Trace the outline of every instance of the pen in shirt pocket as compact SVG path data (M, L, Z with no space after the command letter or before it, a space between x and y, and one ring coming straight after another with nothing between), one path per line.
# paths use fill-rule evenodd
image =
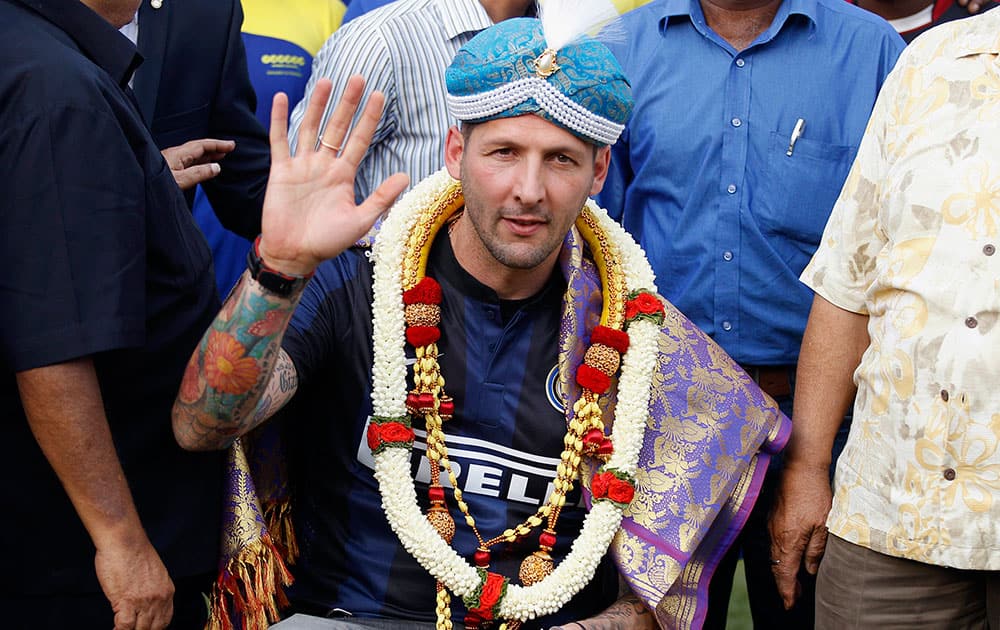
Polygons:
M793 154L794 146L797 141L803 134L805 126L805 120L802 118L798 118L791 134L787 150L785 155L791 157Z

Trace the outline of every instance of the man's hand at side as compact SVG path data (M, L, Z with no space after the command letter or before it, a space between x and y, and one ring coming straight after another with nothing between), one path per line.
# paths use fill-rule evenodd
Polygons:
M781 484L769 522L772 568L779 593L786 608L791 608L799 594L798 571L803 564L809 573L816 574L825 548L827 532L825 523L831 507L831 491L829 473L835 436L856 391L851 377L869 343L867 331L868 316L841 309L817 294L814 299L804 336L798 363L791 438L785 450Z
M165 567L145 535L132 535L128 532L124 532L121 540L103 542L98 548L95 560L96 573L103 591L108 599L115 614L115 630L154 630L166 627L172 616L174 587Z
M804 566L809 573L815 575L825 548L827 533L825 521L831 506L831 489L829 479L828 466L804 466L803 470L784 468L780 489L769 521L772 567L778 591L786 608L791 608L802 590L797 578L800 567Z
M183 145L165 148L161 152L181 190L187 190L218 175L221 170L218 161L235 149L235 142L231 140L203 139L187 141Z
M171 619L174 588L164 566L146 536L117 455L105 414L100 387L92 361L88 357L19 372L16 377L20 397L30 428L49 463L57 475L96 548L95 567L103 590L115 615L114 630L163 630Z

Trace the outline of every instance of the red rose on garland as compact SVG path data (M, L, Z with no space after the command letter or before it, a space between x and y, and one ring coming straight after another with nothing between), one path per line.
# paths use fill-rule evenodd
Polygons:
M480 598L480 607L484 612L492 609L500 600L504 592L506 584L506 578L495 573L489 573L486 582L483 586L482 592Z
M662 303L656 296L645 290L639 290L631 293L626 303L626 325L638 319L646 319L655 323L658 325L662 325L665 315L665 311Z
M367 435L367 443L372 452L377 454L384 448L389 446L410 447L414 439L414 434L411 428L402 423L395 421L390 421L380 424L374 421L369 424Z
M591 492L594 500L609 500L623 507L627 506L634 497L634 482L630 475L617 470L607 470L593 475L591 482Z
M603 498L607 496L608 489L610 482L609 477L613 476L611 473L604 472L594 474L591 481L591 488L592 494L595 499Z
M381 437L384 442L409 442L413 440L414 435L412 430L397 422L391 422L381 426Z
M374 423L370 423L367 432L367 443L371 451L376 452L381 445L381 440L378 425Z
M631 483L621 480L616 477L613 477L607 491L607 497L614 502L619 503L627 504L631 502L634 496L634 488Z
M477 625L481 621L494 619L501 600L507 592L508 579L501 575L479 568L478 572L483 585L464 599L468 612L466 619L466 625L472 624Z

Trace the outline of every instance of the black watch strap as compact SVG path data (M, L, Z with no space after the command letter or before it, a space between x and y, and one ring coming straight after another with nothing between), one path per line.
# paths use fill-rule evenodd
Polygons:
M307 283L313 275L312 273L305 276L296 276L285 274L267 267L260 256L259 251L260 236L258 236L253 243L247 254L247 266L253 279L270 292L281 297L288 297Z

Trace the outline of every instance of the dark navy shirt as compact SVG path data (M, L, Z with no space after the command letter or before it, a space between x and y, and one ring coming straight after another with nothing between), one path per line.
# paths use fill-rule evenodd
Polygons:
M373 472L373 460L365 438L371 406L371 265L361 250L351 250L319 268L294 316L284 343L301 379L293 407L285 414L291 440L296 522L302 556L295 568L294 598L311 610L340 608L356 615L434 621L435 582L401 546L387 523ZM442 338L438 345L446 392L455 399L456 417L445 424L446 443L464 496L484 538L492 538L534 513L551 490L566 428L560 395L555 389L559 323L565 283L557 271L538 296L513 304L505 303L457 265L448 238L439 238L431 253L428 274L442 285ZM526 626L541 627L597 613L617 598L618 579L613 565L607 557L592 583L557 615ZM516 580L521 559L538 549L538 531L509 549L503 544L493 547L491 569ZM585 511L576 506L581 496L576 488L558 522L555 557L562 558L579 531ZM429 468L423 453L426 448L425 432L418 426L412 467L424 509ZM453 547L470 562L477 544L448 491L448 500L458 528ZM452 608L456 622L465 614L461 602L453 597Z
M632 85L636 107L622 137L612 149L611 171L598 201L640 241L655 271L660 292L740 363L763 365L795 363L813 293L797 279L817 246L825 224L849 170L879 89L903 47L903 41L884 20L841 0L784 0L771 24L749 47L739 52L708 27L699 0L658 0L625 14L622 19L628 38L612 47ZM790 156L785 154L798 119L805 124Z
M126 90L129 77L140 60L131 44L108 23L77 0L0 0L0 232L3 244L0 248L0 352L4 373L0 393L4 455L0 460L0 494L4 516L0 521L0 589L5 594L99 592L94 572L94 549L59 482L31 435L17 392L15 373L84 357L92 357L114 442L144 527L173 577L212 572L217 565L223 466L222 454L183 453L172 436L170 410L189 356L218 309L209 251L193 222L184 199Z
M909 43L922 33L938 25L958 19L969 17L970 13L968 9L953 0L934 0L930 23L900 33L905 42ZM996 8L1000 3L995 0L987 0L983 5L980 12ZM853 0L853 4L857 4L857 0Z

